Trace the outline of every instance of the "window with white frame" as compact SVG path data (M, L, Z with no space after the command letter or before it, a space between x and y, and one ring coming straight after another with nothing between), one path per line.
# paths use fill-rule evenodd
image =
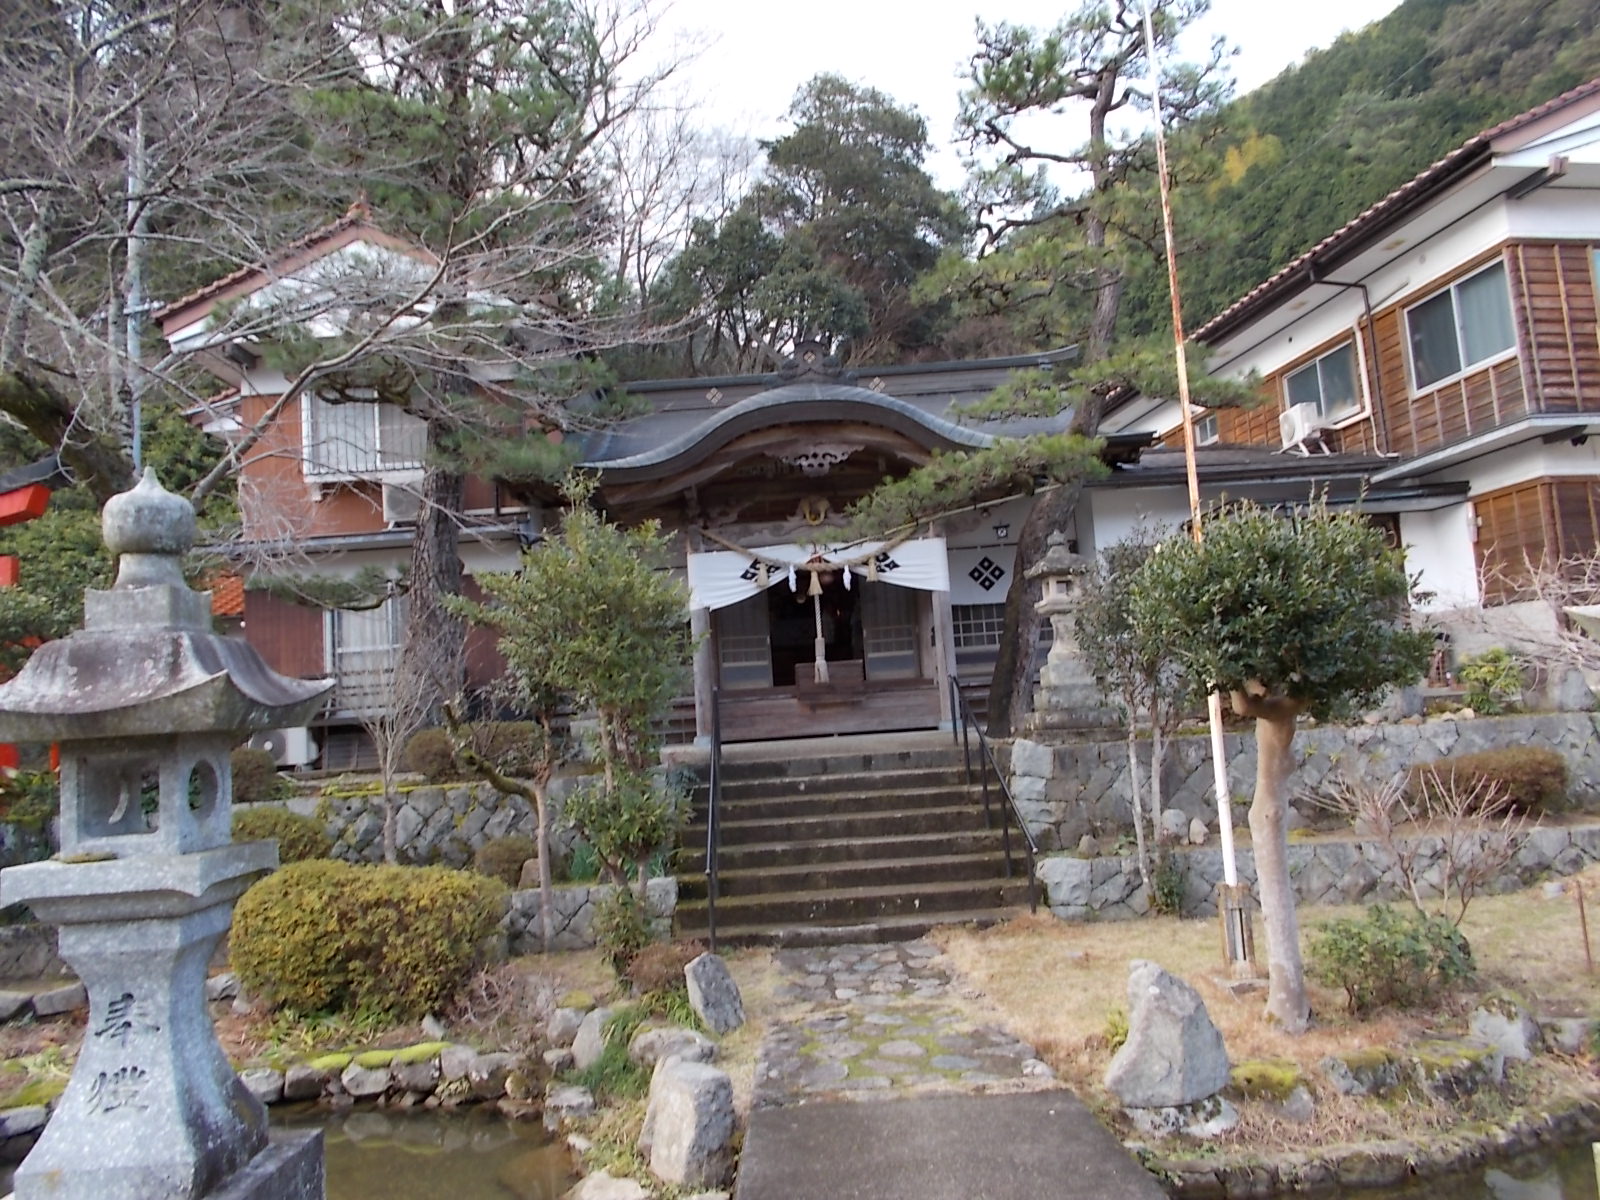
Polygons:
M1196 445L1203 446L1215 444L1220 441L1220 420L1219 415L1213 412L1200 417L1194 422L1194 436Z
M999 646L1004 626L1004 603L990 604L952 605L953 634L955 646L959 649Z
M1407 310L1405 316L1414 388L1422 389L1457 375L1514 347L1515 339L1505 264L1498 262L1459 281Z
M333 610L329 613L330 629L331 667L336 680L335 709L360 716L379 711L390 701L394 675L403 641L406 612L405 598L391 596L377 607L363 610Z
M414 471L422 468L426 445L426 423L396 405L371 402L330 403L314 395L306 395L304 406L304 475L309 479L373 478L400 471Z
M1352 341L1326 353L1288 375L1285 380L1286 401L1289 406L1305 403L1313 404L1326 421L1335 421L1359 411L1363 405L1355 345Z

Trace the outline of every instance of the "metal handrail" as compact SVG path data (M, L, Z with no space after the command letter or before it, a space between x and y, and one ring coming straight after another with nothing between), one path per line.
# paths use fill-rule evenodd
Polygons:
M721 782L721 764L722 742L720 716L720 688L713 686L711 694L711 735L706 838L707 932L710 952L717 952L716 905L718 892L719 809Z
M949 679L952 696L953 725L959 723L959 734L953 726L953 735L964 747L966 784L970 787L972 782L972 760L969 730L976 732L979 750L979 764L986 826L992 827L993 823L988 777L992 773L1002 800L1000 807L1003 852L1005 859L1007 879L1013 876L1010 824L1015 820L1026 854L1030 913L1038 910L1037 862L1039 853L1037 842L1026 824L994 756L983 729L978 723L965 696L961 693L957 676L951 675Z

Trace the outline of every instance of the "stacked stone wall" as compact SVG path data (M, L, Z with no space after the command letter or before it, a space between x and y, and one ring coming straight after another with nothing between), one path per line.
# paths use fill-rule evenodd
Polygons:
M1371 841L1332 838L1290 843L1288 856L1291 884L1299 904L1347 904L1402 900L1406 894L1401 877L1382 847ZM1146 915L1151 906L1139 874L1136 855L1087 858L1059 854L1040 859L1037 870L1045 901L1056 915L1066 919L1126 919ZM1532 829L1522 837L1516 853L1503 872L1483 890L1502 892L1528 886L1543 877L1572 875L1600 860L1600 823L1556 825ZM1182 916L1214 916L1216 891L1223 875L1221 851L1210 847L1179 847L1173 854L1183 882ZM1436 878L1443 848L1438 837L1423 838L1415 871L1419 878ZM1240 882L1255 886L1256 874L1252 851L1243 845L1236 850Z
M1417 764L1455 755L1511 746L1548 746L1563 754L1570 770L1572 799L1585 804L1600 798L1600 749L1596 713L1559 713L1488 718L1439 717L1424 721L1301 728L1294 741L1296 768L1289 785L1295 794L1322 791L1334 776L1380 783ZM1044 743L1018 739L1009 750L1010 787L1025 820L1044 849L1075 849L1085 833L1114 836L1131 827L1128 798L1128 761L1125 741ZM1163 772L1163 805L1201 819L1214 831L1217 825L1209 737L1200 735L1173 738ZM1247 803L1254 788L1256 758L1253 732L1226 734L1229 784L1236 805ZM1141 773L1148 773L1150 742L1140 742ZM1243 824L1243 809L1237 810L1234 823Z

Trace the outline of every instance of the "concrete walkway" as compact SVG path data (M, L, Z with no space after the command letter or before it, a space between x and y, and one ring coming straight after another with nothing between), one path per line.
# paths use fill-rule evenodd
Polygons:
M891 945L853 945L779 951L775 958L786 976L777 996L800 1004L794 1018L771 1029L758 1054L751 1119L742 1151L736 1200L833 1200L840 1197L993 1200L1052 1197L1104 1200L1154 1200L1164 1193L1072 1094L1062 1090L1032 1048L997 1026L974 1021L952 995L953 982L935 946L923 940Z

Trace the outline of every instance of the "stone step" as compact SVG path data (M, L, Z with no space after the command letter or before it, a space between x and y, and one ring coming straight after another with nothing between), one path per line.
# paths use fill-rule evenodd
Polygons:
M725 753L722 765L723 783L740 780L793 778L808 776L856 774L925 769L953 769L963 763L960 746L941 746L834 754L797 752L793 755L746 760L735 753Z
M982 788L957 785L929 785L921 788L898 791L815 791L805 790L728 798L725 794L718 803L722 820L788 820L796 817L891 811L920 808L969 805L982 810ZM707 807L706 797L700 797L694 808L694 819L703 824ZM991 789L991 804L996 797Z
M748 820L724 818L718 822L722 847L786 840L792 845L811 841L856 837L889 837L904 834L959 833L980 831L985 827L981 805L960 804L896 809L863 813L842 813L781 819L761 818ZM693 824L683 831L683 845L702 846L705 840L705 825Z
M819 891L895 885L913 889L925 883L968 881L994 881L1005 876L1004 856L997 850L991 852L910 857L818 864L807 860L780 866L729 868L724 864L719 868L719 896L725 898L805 890ZM706 878L703 874L679 878L679 900L703 900L706 895ZM1025 864L1018 859L1017 870L1025 870Z
M934 767L879 771L796 774L762 777L724 778L721 789L722 800L733 800L802 794L853 795L919 791L936 788L963 788L967 785L964 769L958 765L954 767ZM708 789L703 785L695 790L702 797Z
M939 853L964 854L999 851L1002 843L1000 830L981 828L959 832L898 833L879 837L852 836L812 839L801 845L782 839L729 845L725 840L719 851L719 867L723 871L786 865L802 861L814 864L927 856ZM705 832L701 826L692 837L686 832L679 864L684 873L704 872Z
M926 883L910 888L897 885L841 888L826 892L801 891L720 898L717 904L718 923L733 926L774 925L830 925L878 922L885 918L945 912L990 910L1027 902L1026 880L1018 878L1009 881L998 879ZM676 921L687 937L705 929L705 900L680 901L676 914Z
M718 944L743 945L804 946L886 942L910 940L924 935L934 928L945 925L973 925L984 928L1027 912L1026 905L936 912L924 912L859 921L828 924L816 923L731 923L718 903ZM705 938L706 931L702 922L696 929L682 928L678 936Z

